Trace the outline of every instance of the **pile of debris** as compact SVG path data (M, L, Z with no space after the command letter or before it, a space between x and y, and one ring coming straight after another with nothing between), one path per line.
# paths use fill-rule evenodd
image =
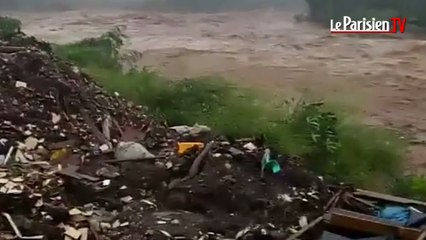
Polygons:
M426 234L423 230L423 214L426 204L388 196L379 198L375 193L341 187L326 186L321 177L317 177L300 166L300 159L277 154L265 147L261 139L240 139L231 141L221 136L214 136L209 127L200 125L170 127L145 114L146 109L127 101L117 93L108 94L75 66L57 59L45 44L28 37L25 44L0 40L0 239L66 239L70 240L105 239L337 239L385 239L389 236L410 240L422 239ZM390 203L398 205L389 208ZM398 213L396 217L390 213Z
M146 109L127 101L117 93L108 94L75 66L57 59L52 53L41 49L39 41L25 45L0 40L0 213L0 239L155 239L202 239L247 238L266 235L284 237L296 231L321 214L330 194L319 179L297 165L297 160L274 154L253 139L241 139L231 143L225 138L212 135L209 127L200 125L170 127L146 115Z

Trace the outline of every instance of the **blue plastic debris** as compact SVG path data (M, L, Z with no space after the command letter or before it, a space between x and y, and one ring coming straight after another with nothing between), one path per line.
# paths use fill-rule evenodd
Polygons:
M405 226L408 224L410 217L411 213L409 208L397 206L387 206L383 208L378 212L378 217L392 221L393 221Z

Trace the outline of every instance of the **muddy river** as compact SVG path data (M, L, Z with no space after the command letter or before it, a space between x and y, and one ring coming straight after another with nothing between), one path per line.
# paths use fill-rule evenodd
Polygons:
M138 65L158 70L165 76L175 79L198 76L219 75L243 85L264 89L283 96L296 96L304 94L315 97L321 97L340 104L347 109L359 112L366 122L400 129L412 136L426 139L426 41L409 35L365 37L357 36L331 35L328 30L312 24L296 22L293 18L294 13L282 11L262 10L247 12L231 12L214 14L138 12L118 10L91 10L41 13L7 13L20 18L23 22L23 30L27 33L52 42L63 43L75 41L86 37L97 36L115 26L121 26L129 37L125 48L142 52L141 56L137 59ZM426 147L421 145L410 146L409 160L413 169L426 169Z

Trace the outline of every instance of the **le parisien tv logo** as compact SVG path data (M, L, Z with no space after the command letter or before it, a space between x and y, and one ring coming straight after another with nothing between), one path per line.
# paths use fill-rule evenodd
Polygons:
M370 19L364 18L360 20L354 20L348 16L344 16L340 21L333 19L330 20L330 32L336 34L336 33L345 34L371 34L400 33L404 33L405 31L407 19L400 17L393 17L388 20L377 20L374 17Z

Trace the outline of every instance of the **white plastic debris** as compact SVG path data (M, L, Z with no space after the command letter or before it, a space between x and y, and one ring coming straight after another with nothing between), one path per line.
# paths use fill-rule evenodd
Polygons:
M165 166L167 169L171 169L173 167L173 163L169 161L165 164Z
M101 228L103 232L104 230L104 232L112 228L111 224L110 223L102 222L100 224L100 228Z
M423 212L419 210L418 209L411 206L407 208L410 208L408 209L415 211L415 212L423 214Z
M0 144L4 146L8 141L8 139L2 138L0 138Z
M39 198L35 204L35 207L39 208L43 206L44 202L43 204L43 200L41 197L40 200Z
M21 194L23 192L23 188L24 188L21 184L13 183L15 182L8 181L5 185L0 188L0 192L6 194Z
M283 201L286 202L292 202L292 198L287 194L279 194L278 197L278 199Z
M39 142L40 141L36 138L32 137L29 137L25 139L25 146L27 150L34 150L38 144Z
M110 150L110 146L109 148L108 144L102 144L99 148L99 150L104 153L105 153Z
M156 208L158 206L156 204L148 200L144 199L143 199L140 201L146 204Z
M306 216L301 216L299 219L299 226L303 228L304 227L308 225L308 221Z
M106 179L102 181L102 185L105 186L109 186L111 184L111 180L110 179Z
M61 115L60 114L52 113L51 112L52 117L51 120L53 124L57 124L61 119Z
M173 236L169 233L163 230L159 230L159 232L163 234L165 236L170 239L173 239Z
M114 229L119 227L120 225L120 224L119 220L117 220L113 222L112 227Z
M24 182L24 178L21 176L13 178L10 180L15 183L20 183Z
M69 214L72 216L78 215L82 215L82 211L78 210L80 209L74 208L70 210L69 209Z
M257 148L253 143L249 142L250 143L245 144L243 147L248 150L251 151L253 151L257 149Z
M120 224L120 227L125 227L129 225L129 222L124 222Z
M72 66L72 68L71 68L73 72L78 74L79 72L80 74L80 71L78 67L76 66Z
M93 211L84 211L86 212L82 212L82 215L86 217L89 217L93 215Z
M134 199L130 196L126 196L119 199L124 203L129 203Z
M15 154L15 160L16 162L27 163L28 161L25 156L23 152L22 151L18 149Z
M20 87L25 88L27 88L27 83L25 82L20 81L16 81L15 83L15 87L20 88Z
M120 142L117 147L115 153L115 158L118 159L127 159L125 160L132 159L139 159L153 157L155 156L149 152L144 146L138 143L134 142Z

